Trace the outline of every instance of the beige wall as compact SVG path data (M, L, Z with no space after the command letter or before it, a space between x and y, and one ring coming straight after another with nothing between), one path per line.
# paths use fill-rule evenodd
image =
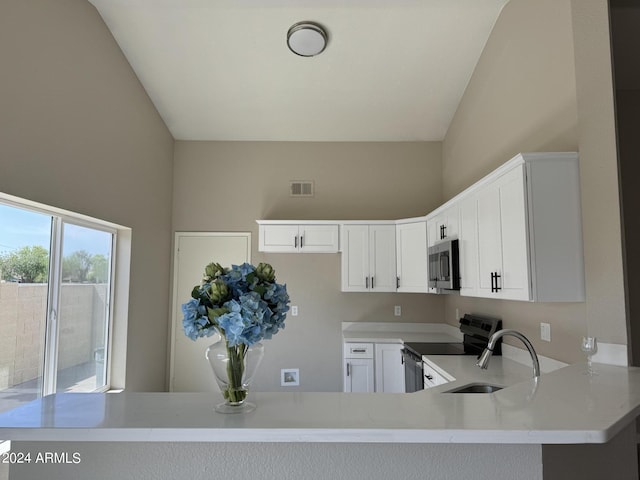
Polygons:
M544 304L451 297L446 298L446 319L451 323L454 319L456 309L500 316L507 327L518 329L531 338L539 353L566 362L584 361L579 345L579 338L588 332L603 342L626 344L620 241L616 159L609 62L604 51L608 49L606 22L606 0L512 0L505 7L493 30L443 143L443 188L445 198L450 198L520 151L580 151L587 302L575 304ZM551 323L552 343L541 342L539 332L539 322Z
M266 354L255 389L266 391L279 389L280 368L300 368L301 391L341 391L341 321L364 321L442 322L442 298L422 294L376 294L340 292L340 254L261 254L257 252L258 230L255 219L391 219L423 215L437 206L441 199L441 143L352 143L176 142L174 181L174 230L179 231L251 231L253 236L252 261L267 261L275 267L279 281L287 283L292 302L299 307L299 317L288 316L285 330L266 342ZM316 195L312 198L293 198L289 196L289 180L314 180ZM393 317L393 305L402 305L402 317ZM190 292L183 292L186 301Z
M86 0L3 0L0 4L0 65L2 86L0 93L0 191L46 204L84 214L132 228L132 252L127 359L127 387L133 390L164 390L165 381L169 280L172 157L173 139L96 10Z

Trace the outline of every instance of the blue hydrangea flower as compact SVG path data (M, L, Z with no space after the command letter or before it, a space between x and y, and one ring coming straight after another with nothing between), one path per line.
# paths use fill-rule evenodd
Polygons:
M213 286L210 282L194 287L192 294L194 298L182 306L183 317L183 327L186 335L193 340L200 337L209 336L217 331L225 337L230 347L241 344L250 345L269 338L283 328L290 301L285 285L275 283L275 273L269 264L259 264L260 272L271 272L270 275L257 275L254 265L245 263L223 269L216 274L216 282L223 282L216 285L216 292L213 292ZM222 305L218 304L225 299L229 299Z

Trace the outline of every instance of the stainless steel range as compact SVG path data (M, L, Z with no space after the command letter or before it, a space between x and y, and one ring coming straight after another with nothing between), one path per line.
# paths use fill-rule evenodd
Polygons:
M459 320L460 330L463 334L463 341L447 343L413 342L405 343L402 353L402 357L405 368L405 391L409 393L423 389L423 380L422 355L471 355L480 356L487 345L491 335L502 328L502 323L500 319L472 314L466 314ZM501 355L501 340L494 349L494 355Z

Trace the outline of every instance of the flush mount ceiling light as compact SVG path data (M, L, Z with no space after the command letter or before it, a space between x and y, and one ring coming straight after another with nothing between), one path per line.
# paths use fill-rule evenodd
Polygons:
M318 24L313 22L303 21L295 24L290 28L287 34L287 45L292 52L303 57L311 57L320 54L325 48L327 44L328 38L327 34L324 28Z

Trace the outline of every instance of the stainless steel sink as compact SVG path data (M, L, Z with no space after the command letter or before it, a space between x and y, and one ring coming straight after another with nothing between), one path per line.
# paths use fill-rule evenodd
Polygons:
M500 386L491 384L481 383L471 383L454 389L443 392L444 393L492 393L501 389L505 387Z

